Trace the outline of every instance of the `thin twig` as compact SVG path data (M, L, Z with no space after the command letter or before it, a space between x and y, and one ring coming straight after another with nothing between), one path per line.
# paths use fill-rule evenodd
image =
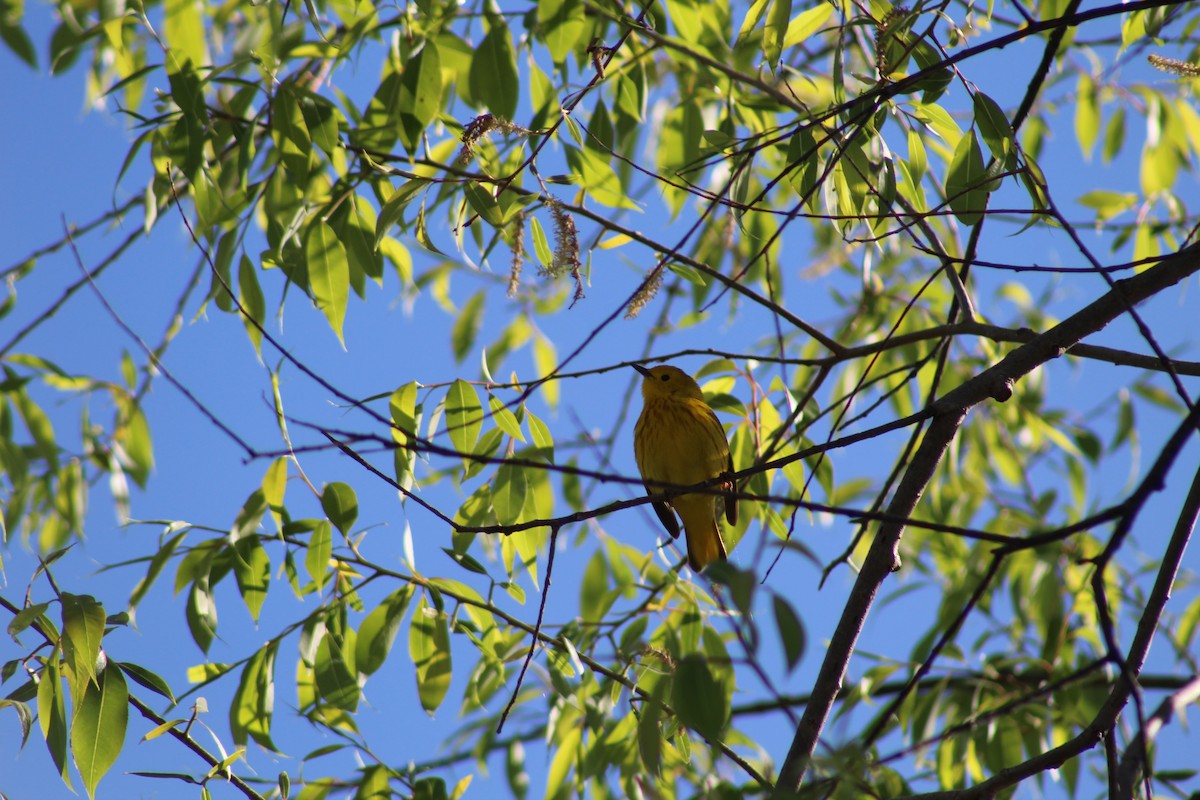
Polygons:
M546 604L552 579L552 574L559 530L559 526L552 526L545 576L537 617L531 637L530 645L509 700L502 712L495 731L497 735L501 733L504 725L517 700L524 678L532 660L534 654L538 648L538 638L541 632Z

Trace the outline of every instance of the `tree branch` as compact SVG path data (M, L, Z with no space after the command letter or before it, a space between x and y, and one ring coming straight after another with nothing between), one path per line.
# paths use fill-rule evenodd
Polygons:
M1195 676L1184 686L1164 699L1156 711L1149 717L1133 745L1127 750L1120 760L1117 777L1117 800L1132 799L1141 774L1146 771L1147 747L1153 742L1160 730L1172 721L1173 717L1200 699L1200 676Z
M999 362L933 403L934 417L896 491L887 513L909 518L970 408L990 398L1003 402L1011 396L1013 383L1100 330L1126 311L1127 307L1142 301L1200 270L1200 246L1191 245L1144 273L1118 282L1112 290L1037 338L1011 352ZM798 790L846 674L850 660L874 598L886 577L900 565L899 546L904 524L885 521L877 532L833 635L809 703L782 766L776 790L779 795Z

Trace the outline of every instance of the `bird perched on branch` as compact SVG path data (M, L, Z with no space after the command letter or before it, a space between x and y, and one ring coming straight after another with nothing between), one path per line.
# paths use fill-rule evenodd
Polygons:
M644 407L634 429L634 446L636 462L649 494L661 494L673 487L691 486L733 472L732 458L723 428L695 380L677 367L664 365L650 368L635 364L634 368L644 377L642 388ZM672 538L677 538L681 530L672 507L682 521L687 543L689 566L698 572L715 560L728 557L718 523L718 501L723 501L725 516L730 525L736 525L738 512L731 476L728 481L715 485L707 492L684 493L652 504L658 517Z

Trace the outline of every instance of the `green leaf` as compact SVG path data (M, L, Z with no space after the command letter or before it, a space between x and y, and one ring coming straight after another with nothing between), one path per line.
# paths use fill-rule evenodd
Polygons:
M468 554L460 552L456 552L452 549L443 547L442 551L456 563L469 572L480 575L488 575L487 569L477 560Z
M416 151L426 127L436 116L441 109L442 79L441 59L436 45L432 39L427 39L422 49L405 64L400 83L400 89L395 108L398 118L402 139L409 152Z
M827 3L820 3L800 13L789 23L782 46L785 50L803 42L825 25L834 10L834 5Z
M637 204L629 198L619 178L610 165L607 158L590 149L565 146L564 150L571 173L573 183L585 190L588 196L608 207L638 210ZM683 165L679 162L674 162L678 167Z
M1078 198L1077 202L1081 205L1096 211L1096 218L1098 222L1109 220L1136 206L1138 199L1137 194L1103 190L1094 190L1086 193Z
M32 68L37 69L36 51L32 42L25 30L18 24L13 24L6 12L0 15L0 37L9 47L13 54L19 58Z
M463 187L464 193L468 203L474 212L495 228L503 225L505 221L504 214L494 195L493 190L484 184L473 182L468 182Z
M153 448L149 425L140 406L127 404L126 418L116 432L116 437L121 444L128 461L126 469L138 485L143 487L154 465Z
M389 800L396 796L388 782L394 772L389 767L382 765L371 765L361 769L361 776L356 781L357 789L351 800ZM322 800L328 792L328 787L325 791L317 800ZM309 800L306 796L303 800Z
M515 415L497 397L489 396L488 400L489 408L498 428L515 439L525 442L526 440Z
M304 90L296 90L298 104L307 129L311 136L311 140L331 158L339 148L338 129L339 121L345 122L340 112L328 99Z
M652 775L657 775L660 771L662 761L663 739L661 724L663 713L662 703L669 682L660 680L653 688L651 697L644 705L637 726L637 741L639 754L645 771Z
M549 269L553 263L553 254L543 228L536 217L531 217L530 224L530 228L534 246L534 252L543 268Z
M567 782L568 777L580 756L580 748L584 727L580 725L572 725L561 735L547 773L547 779L546 798L554 798L564 796L561 792L571 786Z
M288 469L286 457L282 456L275 459L264 474L261 486L264 500L275 522L277 530L282 530L283 524L282 514L284 510L284 498L286 490Z
M1105 133L1101 156L1105 164L1110 163L1120 152L1124 144L1126 127L1125 122L1126 114L1124 106L1118 105L1111 116L1105 128Z
M773 607L777 628L783 648L787 670L791 671L803 655L806 643L806 636L804 627L799 617L786 599L776 594L773 598Z
M272 103L271 133L281 161L289 179L295 187L302 188L308 185L312 145L310 135L294 91L290 84L284 83L279 86Z
M53 652L43 671L37 686L37 702L39 723L49 751L63 781L67 786L71 787L69 767L67 759L67 747L68 731L64 692L60 674L59 660Z
M239 684L230 703L230 729L234 743L244 747L250 737L262 747L278 752L271 738L270 731L272 722L275 690L274 669L278 643L272 642L257 651L244 666Z
M21 734L20 748L24 747L32 730L33 714L28 704L11 696L0 698L0 709L11 708L17 713ZM23 685L36 691L31 681Z
M204 23L204 8L198 0L165 0L163 30L165 41L169 49L168 55L172 70L177 69L189 62L195 68L207 66L209 62Z
M415 666L419 699L424 710L432 717L444 699L449 687L451 676L451 662L448 626L444 614L428 606L426 598L422 596L415 611L410 625L409 654Z
M1099 136L1101 119L1098 98L1095 83L1091 76L1085 72L1080 72L1077 82L1076 90L1074 123L1075 133L1085 160L1090 160L1097 140Z
M963 136L962 129L948 112L937 104L929 104L912 101L911 106L913 115L924 123L949 146L957 148Z
M237 542L234 547L233 567L238 588L253 620L257 623L269 588L271 576L271 568L269 556L257 536L251 535Z
M429 185L430 181L426 179L414 178L400 185L389 196L376 220L374 246L378 250L381 242L393 225L401 221L405 209L418 193Z
M482 289L473 294L456 318L451 333L451 339L454 355L457 362L461 362L472 348L482 324L483 311L486 293Z
M421 205L418 212L415 224L415 237L418 243L428 251L441 256L445 255L433 242L429 234L426 221L424 200Z
M392 593L370 613L359 627L356 645L356 662L359 672L370 676L382 666L388 655L401 625L404 614L415 590L410 583Z
M261 361L261 345L265 320L265 300L257 278L257 272L254 265L247 256L243 254L239 263L238 282L239 302L243 316L242 320L256 353Z
M526 411L527 421L536 450L536 454L545 458L548 462L553 463L554 455L553 451L554 443L549 427L537 416L530 411Z
M373 236L376 220L372 206L367 201L352 199L341 206L330 221L346 252L352 278L351 283L357 293L365 299L365 288L359 284L367 277L382 286L384 255L375 248Z
M946 181L946 192L950 207L959 221L965 225L972 226L979 222L986 207L987 197L985 168L979 143L974 130L970 130L960 139L951 162Z
M210 270L212 274L209 295L221 310L231 314L236 308L232 301L232 289L231 264L237 248L237 237L234 232L227 232L221 236L218 242L215 259L214 268Z
M1200 595L1192 600L1179 616L1174 632L1177 644L1183 651L1191 650L1200 620Z
M97 665L105 624L105 612L102 605L91 595L79 595L63 592L61 596L62 628L62 641L64 656L73 674L72 689L79 692L85 683L94 683L97 678Z
M470 94L474 104L485 108L495 115L510 121L515 117L520 82L517 70L515 53L509 29L501 17L494 16L489 19L490 29L476 51L471 63L468 81Z
M777 68L790 22L792 5L791 0L772 0L771 7L764 26L763 41L763 52L766 63L773 70Z
M24 608L19 611L8 624L7 629L8 634L15 638L23 631L29 627L33 622L43 615L45 611L49 608L49 603L38 603Z
M346 630L344 639L330 626L318 645L313 667L316 686L321 698L336 708L353 713L357 708L361 695L357 680L357 672L354 662L356 646L354 630Z
M57 457L58 451L54 430L49 418L36 403L31 400L26 392L22 389L14 394L13 398L17 409L36 446L35 452L47 461L53 470L57 471L58 467Z
M349 536L358 515L358 503L356 495L352 487L342 482L333 482L325 486L321 495L321 507L329 519L343 535Z
M63 22L56 27L50 39L50 62L48 66L49 74L54 75L61 74L69 70L76 61L81 51L81 45L90 38L89 32L78 30L78 23L74 19L71 23Z
M131 611L138 605L152 586L163 568L174 553L179 544L186 535L186 530L174 536L161 546L151 559L146 574L138 583L131 594L128 604Z
M729 709L724 700L724 692L719 682L714 678L704 657L697 654L688 654L677 664L672 683L672 704L682 724L696 731L710 742L717 742L728 719Z
M404 445L417 436L418 421L416 414L415 405L417 386L416 382L409 382L394 391L389 401L390 416L394 426L391 430L393 439L399 444Z
M616 598L608 592L607 569L602 550L596 550L589 560L580 585L580 619L586 622L599 623Z
M1139 42L1145 38L1147 33L1146 17L1147 12L1143 10L1137 10L1123 16L1121 35L1122 42L1121 52L1135 42Z
M400 123L399 105L403 78L398 69L398 59L389 59L382 80L368 104L360 125L352 129L352 142L356 145L378 152L385 152L391 149L396 141Z
M185 611L185 616L193 639L203 652L207 653L216 633L218 622L217 609L206 578L196 580L192 585Z
M175 704L176 700L169 686L161 677L139 665L128 662L113 662L129 677L142 686L162 696Z
M923 76L914 84L913 91L922 91L922 103L935 116L941 115L950 116L941 106L935 104L944 94L956 75L950 69L938 66L942 56L924 41L918 41L911 53ZM946 138L949 143L956 143L957 139Z
M506 463L499 466L491 485L491 499L499 525L511 525L521 521L523 509L529 489L528 478L524 467Z
M159 130L161 137L156 139L157 144L166 152L166 157L190 179L195 179L204 160L205 128L205 111L202 85L190 61L179 64L175 58L168 72L172 98L182 113L176 123L169 128Z
M305 566L316 587L318 594L322 591L326 581L329 564L332 553L332 526L328 520L321 520L315 527L311 535L305 558Z
M478 441L482 423L482 406L475 388L465 380L459 379L453 383L447 395L445 407L447 429L454 449L465 454L472 453Z
M549 337L543 335L539 332L534 336L532 344L534 363L539 378L549 377L558 365L557 351ZM539 386L541 394L547 406L552 410L558 407L559 393L559 380L552 378ZM549 443L545 445L539 444L539 446L552 446L548 430L546 438Z
M552 61L556 64L561 64L579 41L587 25L584 4L578 0L540 0L537 4L537 20L541 35L548 48Z
M256 536L257 529L266 510L266 501L262 489L257 487L249 496L238 513L230 530L230 542L237 543L246 538Z
M991 98L982 92L976 92L974 96L974 109L975 119L980 132L992 155L995 159L1007 165L1015 164L1015 147L1014 134L1009 120L998 104Z
M89 797L94 797L97 784L116 760L124 744L128 715L128 688L120 668L108 668L101 671L97 683L88 683L81 698L76 701L74 717L71 728L71 743L74 760Z
M343 326L349 293L350 268L345 249L330 225L317 217L309 225L307 231L305 254L307 260L309 280L315 301L344 347Z
M694 285L701 287L706 287L709 282L705 276L694 268L690 266L676 262L670 262L666 265L670 271L678 275Z
M787 159L789 166L788 181L799 198L811 203L816 195L819 187L820 169L821 165L817 145L812 133L805 128L794 134L789 141Z
M748 10L740 28L735 41L739 44L746 38L751 35L761 20L771 0L753 0Z
M449 800L444 779L439 777L428 777L417 780L414 784L413 789L412 800Z

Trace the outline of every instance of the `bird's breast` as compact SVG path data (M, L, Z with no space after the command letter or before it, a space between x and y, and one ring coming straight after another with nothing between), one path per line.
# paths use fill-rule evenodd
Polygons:
M726 467L728 447L723 430L707 405L693 401L677 402L647 401L635 427L635 456L642 476L647 479L680 485L688 485L705 481L720 474Z

